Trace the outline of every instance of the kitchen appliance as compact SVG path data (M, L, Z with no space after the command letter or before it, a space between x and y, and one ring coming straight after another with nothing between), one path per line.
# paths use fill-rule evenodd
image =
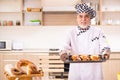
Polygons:
M12 47L11 42L11 40L0 40L0 48L1 52L3 49L4 51L7 50L11 50L11 45Z
M12 48L14 50L23 50L23 42L21 41L13 41Z

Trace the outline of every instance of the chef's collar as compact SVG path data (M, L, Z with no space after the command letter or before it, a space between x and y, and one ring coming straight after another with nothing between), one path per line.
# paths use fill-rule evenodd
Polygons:
M80 30L87 30L91 27L89 26L85 28L81 28L79 25L78 28Z
M76 35L78 36L82 33L87 32L85 31L89 30L90 26L86 27L87 28L82 28L79 26L77 27L79 31L80 32Z

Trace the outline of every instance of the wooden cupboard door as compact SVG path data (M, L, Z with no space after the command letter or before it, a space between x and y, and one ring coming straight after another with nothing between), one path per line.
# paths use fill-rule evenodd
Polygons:
M2 67L2 59L3 61L2 53L0 53L0 80L4 80L2 78L2 70L3 72Z
M103 70L103 72L104 80L117 80L117 73L120 72L120 54L111 54L110 56L110 60L107 61L102 64Z
M6 78L4 74L4 69L5 65L10 64L12 64L14 67L16 63L19 59L23 59L24 57L22 53L3 53L2 56L2 61L1 66L2 72L1 73L2 79L0 80L6 80Z

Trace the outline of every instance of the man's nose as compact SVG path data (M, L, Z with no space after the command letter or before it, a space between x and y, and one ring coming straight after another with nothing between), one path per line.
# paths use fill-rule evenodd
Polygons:
M82 20L86 20L86 18L84 17L82 17Z

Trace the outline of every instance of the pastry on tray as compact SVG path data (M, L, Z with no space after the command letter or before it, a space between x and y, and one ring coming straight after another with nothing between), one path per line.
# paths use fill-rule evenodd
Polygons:
M101 55L87 55L81 54L83 55L79 55L73 54L75 55L70 55L67 61L68 62L101 62L105 61L104 57Z

